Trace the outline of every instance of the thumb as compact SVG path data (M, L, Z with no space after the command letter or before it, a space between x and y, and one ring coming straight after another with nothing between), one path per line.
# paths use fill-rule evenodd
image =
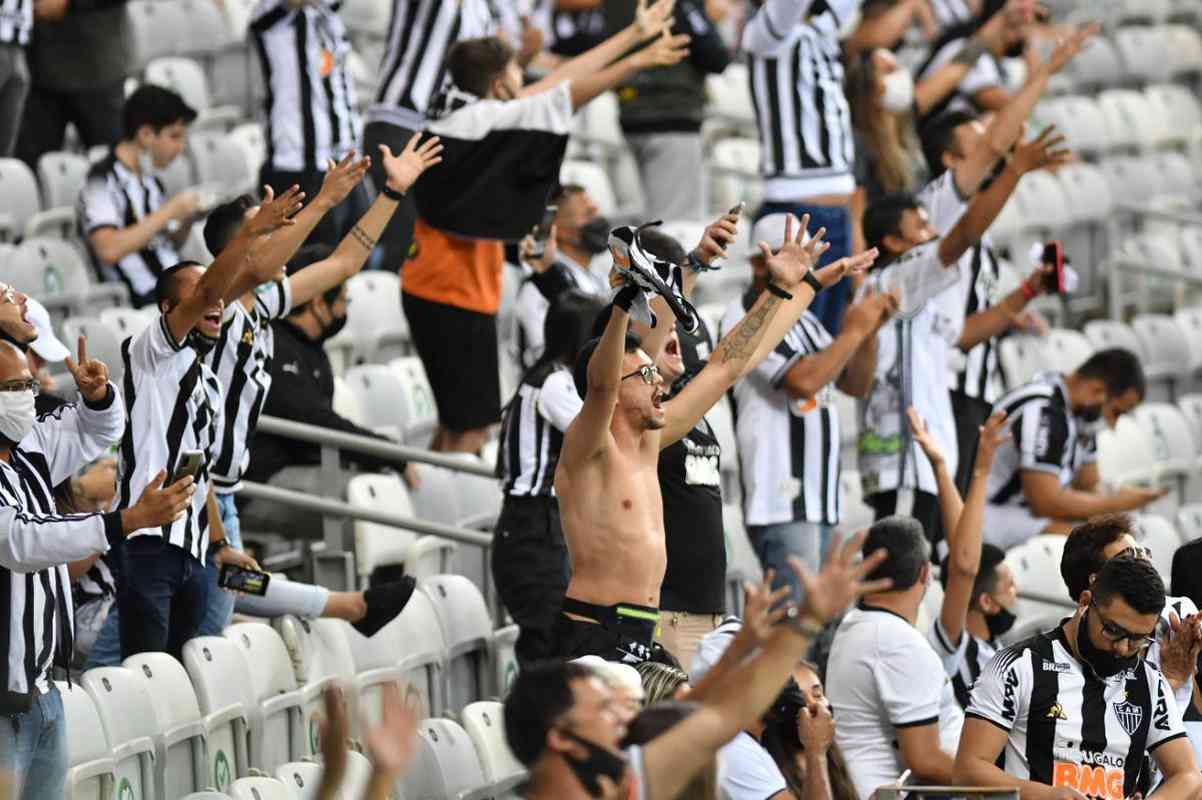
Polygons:
M147 484L147 488L155 490L161 488L166 478L167 472L165 468L159 471Z
M377 147L381 153L382 157L386 159L390 159L394 157L392 152L388 145L382 143Z
M770 259L772 256L772 251L768 244L763 241L759 241L757 245L765 259Z

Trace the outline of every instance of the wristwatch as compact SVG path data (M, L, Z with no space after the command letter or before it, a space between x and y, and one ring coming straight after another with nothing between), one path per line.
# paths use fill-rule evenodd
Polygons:
M230 546L229 542L227 538L224 538L215 542L211 542L208 546L206 553L207 560L212 558L222 550Z
M799 635L812 640L816 639L822 635L824 627L804 617L801 611L796 605L792 605L787 610L785 614L777 624L786 625Z

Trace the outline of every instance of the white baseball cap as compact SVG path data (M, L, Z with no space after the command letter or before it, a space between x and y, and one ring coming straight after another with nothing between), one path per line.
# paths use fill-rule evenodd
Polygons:
M30 297L27 302L27 319L34 328L37 334L36 338L28 346L43 360L50 363L62 362L70 355L70 351L54 334L49 315L45 307L38 301Z
M637 670L626 664L615 662L607 661L598 656L590 655L574 659L573 662L591 668L604 683L612 689L621 689L640 700L645 696L641 677Z
M759 241L765 241L775 252L783 245L787 220L792 216L795 235L801 220L796 215L780 212L767 215L756 221L752 229L749 255L754 256L762 255L758 245ZM808 231L803 241L809 239Z

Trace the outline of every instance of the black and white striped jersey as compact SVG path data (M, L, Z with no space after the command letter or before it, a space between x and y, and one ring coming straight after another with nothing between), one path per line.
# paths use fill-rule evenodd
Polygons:
M831 345L834 340L818 318L806 310L777 346L753 371L736 383L733 389L735 406L735 428L744 498L744 517L747 525L763 525L799 521L832 525L839 523L840 422L830 386L825 387L812 399L791 399L782 386L789 371L802 359L819 353ZM756 294L749 291L742 299L731 304L723 321L723 332L732 331L754 302Z
M851 194L856 187L853 175L854 149L850 110L843 87L844 73L839 31L857 12L862 0L766 0L747 22L741 44L747 55L750 87L759 132L764 200L787 201L827 194Z
M1056 474L1062 486L1067 486L1080 468L1097 460L1096 434L1072 413L1062 375L1051 371L1036 376L1032 381L1009 392L994 404L994 408L1007 411L1007 425L1013 434L997 450L987 483L989 502L995 505L1026 506L1026 500L1022 488L1021 473L1029 469Z
M553 496L555 475L565 431L583 406L569 370L555 363L548 363L527 373L504 413L498 455L498 472L505 494L517 496Z
M0 43L23 46L28 44L33 26L33 5L32 0L5 0L0 6Z
M992 308L1000 299L1000 264L987 236L961 258L961 290L959 296L965 299L964 314L966 318ZM993 404L1001 397L1005 389L999 357L999 337L993 337L976 345L966 353L964 367L957 375L957 389L966 396Z
M924 118L931 118L944 111L963 111L976 114L987 110L978 107L974 99L976 93L987 89L1006 86L1006 72L1001 60L990 52L982 53L954 91L926 112ZM967 38L951 38L936 43L936 49L924 64L920 66L916 80L928 79L939 68L951 62L967 43Z
M103 228L123 229L137 224L160 208L167 198L162 183L152 175L135 173L122 164L111 151L108 156L92 166L78 197L76 209L80 236L86 244L91 234ZM95 270L102 280L122 282L126 285L135 304L139 306L152 302L156 281L162 270L177 263L179 259L174 243L164 231L160 231L140 250L130 253L114 264L103 264L89 244L89 250Z
M932 624L928 636L928 640L942 661L946 672L951 678L954 695L958 704L963 708L968 708L971 689L982 672L997 652L992 642L975 637L966 630L962 632L960 642L953 645L940 620L936 618Z
M182 548L203 562L207 551L209 523L206 502L212 468L220 453L220 433L222 429L223 394L219 381L193 348L175 341L163 315L137 336L126 340L121 347L124 366L123 391L128 408L126 426L119 451L118 470L118 508L127 508L137 501L147 484L160 470L167 469L168 481L188 451L202 452L202 467L196 481L192 502L182 518L159 529L143 529L130 536L160 536L170 544Z
M117 587L117 580L109 561L110 554L105 554L95 561L86 573L76 580L73 587L73 594L74 606L78 608L86 603L110 597L115 598Z
M104 552L122 537L120 513L59 515L53 497L54 487L71 476L80 467L106 453L119 439L125 423L125 409L114 387L108 403L96 408L70 403L40 417L30 433L12 450L9 461L0 461L0 596L6 609L0 619L0 714L10 715L28 709L34 690L49 691L49 669L54 665L67 666L73 650L73 599L66 563Z
M1145 755L1170 741L1186 737L1171 685L1156 667L1146 661L1107 680L1100 679L1074 657L1061 626L999 651L974 685L966 716L986 721L1009 734L999 765L1012 776L1054 786L1072 788L1088 797L1122 800L1133 796Z
M941 32L973 20L974 15L966 0L928 0L929 4L938 27Z
M274 352L274 339L270 321L285 317L291 309L290 283L285 280L263 284L255 291L253 305L249 310L238 300L227 307L218 343L203 360L220 381L225 400L219 457L211 468L215 491L224 494L238 491L244 473L249 463L249 444L271 385L271 365Z
M266 86L264 109L266 121L267 167L283 171L324 171L329 159L339 160L359 144L361 128L353 82L346 63L352 48L339 12L340 0L316 0L294 7L285 0L261 0L252 14L250 33Z
M385 122L412 130L425 128L426 115L436 97L444 90L449 79L446 70L446 55L457 41L493 35L496 31L496 20L488 0L393 0L393 11L388 31L387 46L379 68L379 85L376 96L367 113L368 122Z

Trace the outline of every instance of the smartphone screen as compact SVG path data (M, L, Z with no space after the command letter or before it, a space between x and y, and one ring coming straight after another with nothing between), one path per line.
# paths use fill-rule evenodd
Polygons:
M260 596L265 595L271 577L269 573L243 569L235 565L227 564L222 566L219 578L219 585L223 588Z
M539 241L545 241L550 235L551 228L557 214L557 206L553 205L549 205L545 209L542 219L535 229L533 234L535 239Z

